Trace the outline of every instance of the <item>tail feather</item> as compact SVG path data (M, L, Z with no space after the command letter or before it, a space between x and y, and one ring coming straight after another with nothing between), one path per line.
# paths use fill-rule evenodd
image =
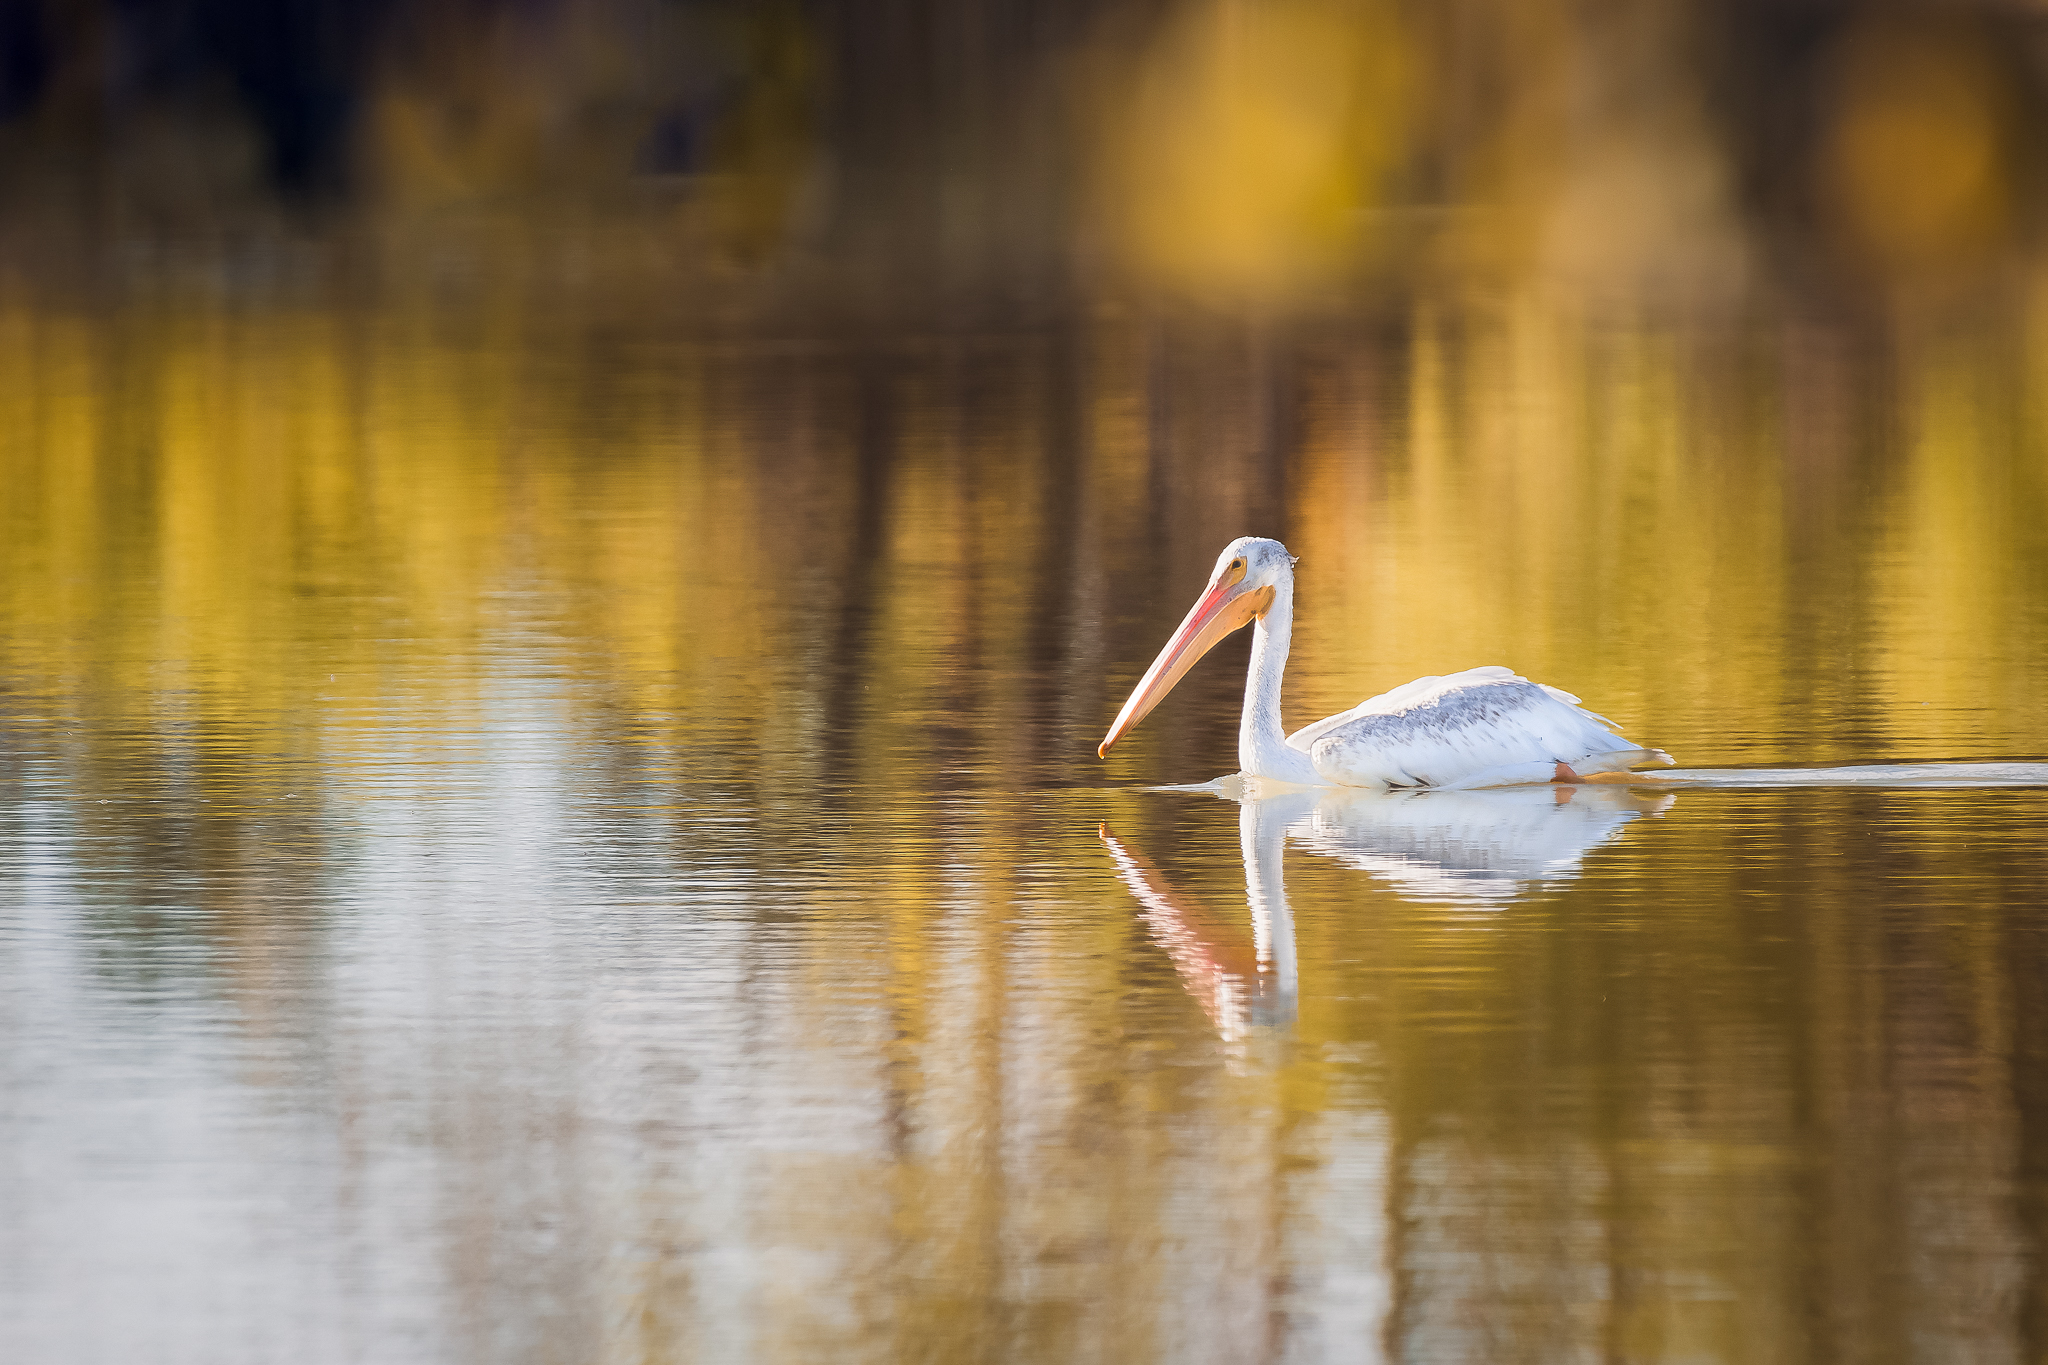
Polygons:
M1590 755L1571 764L1581 778L1596 774L1625 772L1642 765L1653 764L1670 767L1675 761L1667 752L1652 748L1625 748Z

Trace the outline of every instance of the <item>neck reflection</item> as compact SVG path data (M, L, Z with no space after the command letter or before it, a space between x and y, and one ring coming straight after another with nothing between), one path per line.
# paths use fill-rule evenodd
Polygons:
M1306 816L1317 800L1315 791L1300 790L1267 798L1231 796L1239 802L1240 845L1245 868L1251 935L1234 915L1220 915L1178 888L1150 861L1127 846L1104 825L1099 832L1123 880L1143 908L1143 916L1155 940L1164 948L1186 985L1225 1041L1234 1041L1256 1028L1284 1028L1294 1021L1297 990L1295 938L1283 877L1284 843L1289 826Z

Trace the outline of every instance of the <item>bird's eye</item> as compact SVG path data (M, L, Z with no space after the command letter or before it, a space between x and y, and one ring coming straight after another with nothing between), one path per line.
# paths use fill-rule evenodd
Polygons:
M1244 567L1244 562L1241 558L1232 560L1230 568L1237 569Z

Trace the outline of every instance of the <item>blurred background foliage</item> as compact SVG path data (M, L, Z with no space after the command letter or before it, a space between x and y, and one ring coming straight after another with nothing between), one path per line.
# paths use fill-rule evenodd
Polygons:
M1832 297L1942 298L2002 288L2041 257L2048 13L2010 0L1648 0L948 0L8 0L0 0L0 246L16 279L105 278L108 253L198 259L256 272L320 273L336 255L435 277L506 259L579 279L694 280L696 300L1056 310L1080 300L1155 291L1290 309L1433 280L1561 279L1574 288L1719 297L1786 285Z

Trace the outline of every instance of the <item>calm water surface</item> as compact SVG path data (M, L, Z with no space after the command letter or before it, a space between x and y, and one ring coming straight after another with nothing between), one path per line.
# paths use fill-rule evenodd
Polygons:
M1289 719L1307 721L1416 675L1498 661L1565 688L1691 767L2048 759L2048 327L1870 335L1803 323L1592 322L1518 301L1301 330L1119 320L1057 334L719 342L519 310L0 312L0 1351L19 1361L2033 1361L2048 1344L2048 788L1553 789L1392 797L1188 790L1231 767L1243 643L1223 647L1104 765L1092 746L1232 535L1279 534L1303 559Z

